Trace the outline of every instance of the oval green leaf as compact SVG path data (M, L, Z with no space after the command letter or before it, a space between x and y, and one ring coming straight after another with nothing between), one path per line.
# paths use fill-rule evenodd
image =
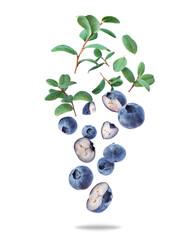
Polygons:
M98 49L94 49L94 54L97 58L101 58L102 56L102 52Z
M110 51L108 48L100 44L90 44L92 45L88 45L84 47L84 49L89 48L97 48L97 49Z
M57 46L51 50L53 52L64 51L71 54L76 55L77 55L77 52L72 48L66 45L59 45Z
M67 95L69 96L65 96L61 101L62 102L72 102L73 100L73 96L71 95Z
M74 100L84 100L89 102L93 102L91 101L93 100L91 95L87 92L83 91L81 91L77 92L74 96Z
M103 79L99 84L92 92L94 94L98 94L104 89L105 85L105 80Z
M99 64L95 66L88 70L88 72L89 72L98 68L102 66L103 64L104 66L104 63L100 63L102 64Z
M155 81L154 76L151 74L145 74L140 77L140 78L145 81L150 85L152 85ZM136 82L135 85L137 87L141 87L142 85L140 83Z
M116 87L122 85L123 83L123 82L120 78L120 76L117 77L113 78L112 78L108 81L110 81L112 86Z
M120 71L127 65L127 61L125 57L124 57L117 59L113 64L113 68L115 72L119 72Z
M67 82L62 85L61 84L61 88L64 88L62 89L67 88L68 88L68 87L77 83L78 82L71 81L69 82Z
M47 101L51 101L56 99L60 96L61 92L59 91L55 91L57 92L53 92L46 96L45 99Z
M90 59L83 59L79 61L78 60L78 65L83 62L87 61L93 63L97 65L98 64L96 60Z
M60 94L58 98L64 98L64 94L60 91L53 89L49 89L49 93L57 92L61 93Z
M52 86L57 87L58 85L57 81L56 81L52 79L48 79L46 80L47 84L48 84Z
M125 67L122 71L122 72L124 76L128 81L132 83L133 82L135 81L135 78L132 72L129 68Z
M148 83L140 78L138 79L138 83L147 89L147 91L150 91L150 87Z
M114 38L116 38L116 35L111 31L107 29L102 28L99 30L113 37Z
M140 62L138 66L138 68L137 72L138 76L140 76L144 73L145 69L145 64L142 62Z
M102 22L103 22L106 23L104 22L109 23L120 23L120 22L116 17L110 16L106 16L102 18Z
M99 31L100 27L100 23L99 22L95 17L91 15L87 15L86 18L88 21L90 25L91 31L91 33L95 33Z
M83 39L84 42L87 40L90 35L90 33L86 30L84 29L80 34L79 36ZM90 41L94 40L98 37L98 33L94 33L89 39L88 41Z
M112 52L108 54L105 59L106 60L113 56L115 52Z
M135 41L128 35L124 35L122 38L123 43L126 49L130 52L135 54L137 51L137 45Z
M85 16L79 16L77 19L78 24L82 27L87 31L90 33L91 33L91 27L88 20Z
M58 116L62 114L73 110L72 106L69 104L62 104L58 106L55 110L55 115Z
M64 74L60 76L59 81L59 85L60 87L67 82L71 82L69 81L71 80L69 75L68 74Z

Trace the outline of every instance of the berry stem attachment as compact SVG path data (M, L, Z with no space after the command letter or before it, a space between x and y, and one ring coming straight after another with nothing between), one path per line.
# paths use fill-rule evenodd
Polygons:
M131 87L128 91L129 92L132 90L135 85L135 84L138 80L139 76L138 75L135 81L134 81Z
M75 108L72 100L71 104L76 118L77 115L76 114ZM58 87L65 96L68 96L68 94L66 94L65 90L64 92L62 88L58 86Z

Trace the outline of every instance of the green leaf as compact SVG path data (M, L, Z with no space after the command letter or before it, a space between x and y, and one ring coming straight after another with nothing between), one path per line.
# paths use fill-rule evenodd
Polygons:
M91 62L97 65L98 64L96 60L90 59L83 59L79 61L78 60L78 65L81 63L86 61Z
M90 33L86 30L84 29L80 34L79 36L83 39L84 42L87 40L90 35ZM88 41L94 40L98 37L98 33L94 33L89 39Z
M85 16L79 16L77 19L78 24L82 27L87 31L90 33L92 33L91 27L88 20Z
M122 71L122 72L124 76L128 81L132 83L133 82L135 81L135 78L132 72L129 68L125 67Z
M110 16L106 16L102 18L102 22L111 23L120 23L120 22L116 17Z
M92 45L88 45L84 47L84 49L89 48L97 48L97 49L110 51L108 48L100 44L90 44Z
M71 80L69 75L68 74L64 74L60 76L59 81L59 85L60 87L67 82L71 82L69 81Z
M92 92L94 94L98 94L104 89L105 85L105 80L103 79L99 84Z
M48 84L52 86L57 87L58 85L57 81L56 81L52 79L48 79L46 80L47 84Z
M114 87L112 85L111 87L111 91L114 91Z
M147 91L150 91L150 87L148 83L140 78L138 78L138 83L147 89Z
M150 85L152 85L155 81L154 76L151 74L145 74L143 75L137 80L141 79L145 81ZM140 83L136 82L135 85L137 87L141 87L142 85Z
M108 54L105 59L106 60L113 56L115 52L112 52Z
M113 64L113 68L115 72L119 72L120 71L127 65L127 61L125 57L124 57L117 59Z
M94 49L94 55L99 58L103 57L102 56L102 52L98 49Z
M138 76L140 76L144 73L145 69L145 64L142 62L140 62L138 66L138 71L137 72Z
M87 92L83 91L81 91L77 92L74 96L74 100L84 100L89 102L93 102L91 101L93 100L91 95Z
M126 49L132 53L134 53L134 55L137 51L137 45L135 41L128 35L124 35L122 38L123 43Z
M50 89L49 92L50 93L57 92L61 93L60 94L58 98L64 98L64 94L60 91L54 89Z
M61 88L67 88L72 85L76 84L76 82L72 81L68 82L67 82L62 85L61 84Z
M89 69L88 73L89 72L98 68L102 66L103 64L104 66L104 63L100 63L102 64L99 64L95 66L90 69Z
M73 100L73 96L71 95L67 95L69 96L65 96L61 101L62 102L72 102Z
M46 96L45 99L47 101L49 101L57 99L60 95L60 91L55 91L57 92L53 92Z
M99 22L95 17L91 15L87 15L86 17L90 25L91 31L91 33L95 33L99 31L100 27L100 23Z
M53 52L64 51L74 55L77 55L77 52L72 48L66 45L59 45L57 46L51 50Z
M73 110L72 106L69 104L62 104L58 106L55 110L55 115L58 116L62 114Z
M100 30L105 33L113 37L114 38L116 38L116 35L111 31L107 29L101 28Z
M112 86L116 87L122 85L123 83L123 82L120 78L120 76L119 76L115 78L112 78L108 81L110 81Z

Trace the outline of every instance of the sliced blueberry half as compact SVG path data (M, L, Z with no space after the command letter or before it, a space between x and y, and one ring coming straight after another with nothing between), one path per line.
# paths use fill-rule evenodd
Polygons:
M86 204L87 209L92 212L99 213L100 213L107 209L107 208L110 204L112 200L113 196L112 191L108 184L109 183L104 182L100 182L102 183L99 183L95 186L93 188L90 193L89 197Z
M110 139L114 137L118 132L119 130L114 124L107 121L103 123L101 130L101 134L103 139Z
M102 96L102 100L105 106L110 110L114 112L119 112L119 111L122 107L123 106L125 105L127 101L125 95L119 91L115 90L113 91L107 92L106 94Z
M74 149L76 154L80 160L87 163L87 162L91 162L95 157L95 148L93 144L90 140L91 139L89 139L85 137L79 139L75 142L74 147Z
M85 115L90 115L95 112L96 112L96 107L94 102L89 102L83 107L82 112L82 114Z

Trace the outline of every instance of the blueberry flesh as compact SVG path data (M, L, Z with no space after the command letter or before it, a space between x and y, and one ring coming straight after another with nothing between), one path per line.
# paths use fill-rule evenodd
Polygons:
M58 128L65 134L70 135L74 133L77 129L77 122L74 118L70 117L65 117L61 119L60 120L58 124Z
M85 115L89 115L95 112L96 110L95 103L93 102L89 102L83 107L82 112L82 114Z
M101 182L94 186L90 193L89 197L86 204L87 209L92 212L96 213L100 213L107 209L107 208L110 204L113 198L112 190L111 189L109 185L105 182Z
M93 180L93 174L89 167L83 166L78 166L70 172L69 177L69 182L70 184L74 189L81 190L87 189L91 184Z
M117 162L121 161L125 158L126 154L126 150L121 146L118 144L113 143L111 144L104 149L103 154L105 159L110 162Z
M84 137L79 139L75 142L74 147L74 149L77 156L80 160L87 163L87 162L91 162L95 157L95 148L93 144L90 140L89 138Z
M108 162L105 158L101 158L98 162L97 164L97 168L100 174L101 173L103 175L109 175L113 172L114 168L114 162Z
M105 122L104 122L102 126L101 133L103 139L110 139L112 138L117 134L119 130L114 124L107 121Z
M110 110L114 112L118 112L127 102L125 95L122 92L115 90L108 92L104 95L103 94L102 100L105 106Z
M97 131L95 127L91 125L86 125L82 130L82 135L87 138L92 139L96 137Z
M130 129L136 128L140 126L144 122L145 116L143 108L139 105L135 103L129 103L120 109L120 110L118 114L118 119L120 124L124 127Z

